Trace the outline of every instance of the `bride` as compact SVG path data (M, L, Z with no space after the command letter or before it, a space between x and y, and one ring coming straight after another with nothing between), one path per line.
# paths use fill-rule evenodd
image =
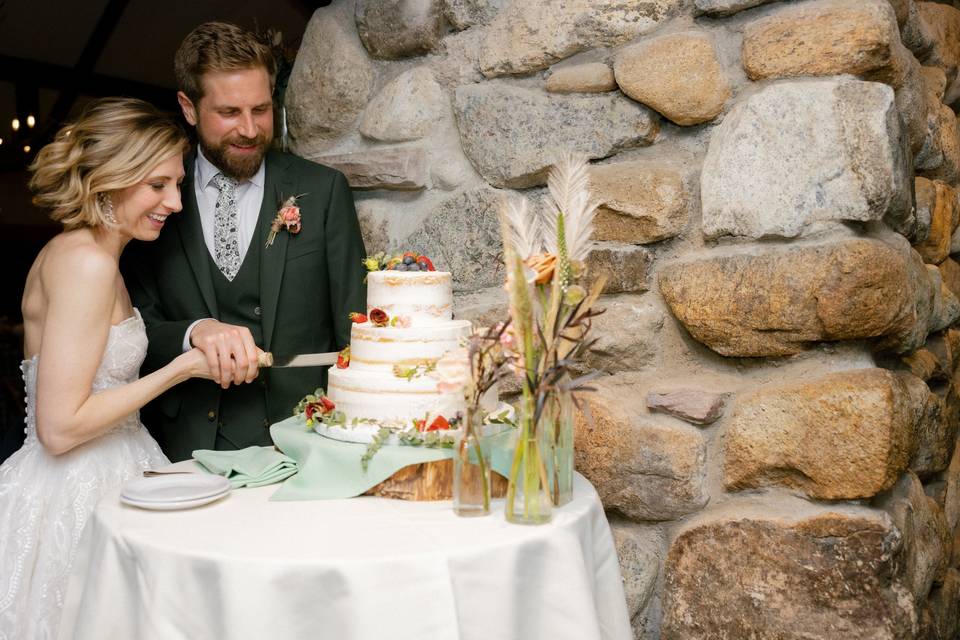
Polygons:
M28 274L22 302L25 336L23 370L27 399L26 442L0 469L0 640L49 638L56 634L66 581L84 524L100 496L149 468L169 463L139 421L137 409L172 386L191 377L210 377L205 358L196 348L181 355L165 367L138 380L147 340L142 319L131 303L118 269L119 256L130 239L155 240L168 217L181 209L179 185L184 175L182 157L189 143L179 125L150 105L138 100L113 98L95 102L78 121L61 129L54 141L40 151L31 168L35 201L65 228L40 251Z

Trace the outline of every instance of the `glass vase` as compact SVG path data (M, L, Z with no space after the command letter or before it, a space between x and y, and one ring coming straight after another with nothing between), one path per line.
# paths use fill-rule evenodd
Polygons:
M544 429L548 447L547 468L552 502L555 507L562 506L572 501L574 468L574 435L573 402L570 392L559 389L549 396L540 419L540 428Z
M543 524L550 521L552 514L552 504L546 459L551 454L547 430L538 427L543 426L535 421L531 403L527 402L521 411L505 503L505 517L510 522L518 524Z
M482 423L482 413L478 410L468 411L461 428L454 438L453 473L453 509L457 515L465 517L484 516L490 513L491 478L490 451L483 434Z

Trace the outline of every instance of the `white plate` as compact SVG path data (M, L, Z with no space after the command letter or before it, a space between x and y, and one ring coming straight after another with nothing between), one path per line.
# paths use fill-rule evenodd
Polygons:
M160 501L143 501L133 500L121 494L120 501L125 504L136 507L149 510L161 510L159 511L186 509L204 505L218 500L229 494L231 490L227 490L217 494L191 500L158 502Z
M201 499L221 494L230 489L231 485L227 479L219 475L194 473L189 474L147 477L135 479L127 483L122 490L122 497L138 502L180 502Z

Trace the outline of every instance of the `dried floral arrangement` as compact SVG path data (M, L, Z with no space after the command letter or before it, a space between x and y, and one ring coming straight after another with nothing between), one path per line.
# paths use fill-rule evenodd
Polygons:
M559 393L569 393L578 407L578 393L594 390L586 385L598 372L575 376L574 366L596 341L589 338L592 319L603 312L594 308L605 283L605 277L596 278L588 292L581 283L586 275L586 260L592 245L593 222L598 204L590 195L586 158L564 154L548 174L549 206L539 217L531 211L525 198L507 200L501 212L501 221L507 277L514 357L513 368L521 380L520 434L512 463L507 499L508 518L518 483L522 483L525 500L530 500L538 485L549 489L542 452L532 444L539 436L542 415L548 402ZM524 509L537 509L532 503L524 503Z

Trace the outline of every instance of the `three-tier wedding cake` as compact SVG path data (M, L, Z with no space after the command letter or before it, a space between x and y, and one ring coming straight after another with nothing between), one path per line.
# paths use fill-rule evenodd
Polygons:
M365 320L352 325L348 367L344 363L329 370L327 396L341 415L340 422L318 422L315 429L324 435L337 439L356 442L370 442L384 426L400 431L413 427L425 432L438 417L441 424L463 412L464 399L459 391L445 392L438 389L439 380L430 375L437 361L447 352L458 347L471 332L471 322L452 320L452 281L450 272L381 270L370 272L367 277L367 307Z

